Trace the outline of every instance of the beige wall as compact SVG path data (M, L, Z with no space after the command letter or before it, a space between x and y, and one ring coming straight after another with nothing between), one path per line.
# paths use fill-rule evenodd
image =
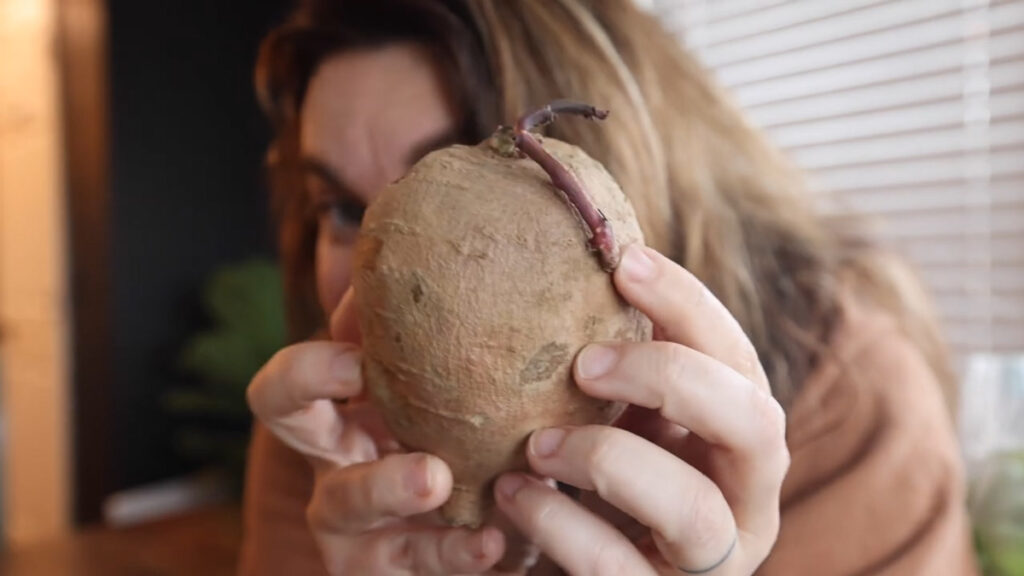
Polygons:
M62 149L56 37L56 0L0 0L0 326L3 334L0 343L0 392L7 443L2 449L4 531L11 544L28 543L60 534L68 529L70 513L69 393L68 352L69 307L66 280Z

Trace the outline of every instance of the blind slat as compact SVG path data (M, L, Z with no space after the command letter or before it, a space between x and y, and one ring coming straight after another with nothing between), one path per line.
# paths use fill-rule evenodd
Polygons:
M834 142L914 132L930 129L938 129L962 125L964 117L963 105L961 99L954 99L926 104L914 107L878 111L780 127L770 129L769 133L774 141L783 148L792 149Z
M794 150L793 156L799 165L813 171L852 166L865 166L875 164L929 158L946 158L989 148L1000 149L1024 144L1024 119L1007 121L992 127L989 131L987 141L968 140L964 138L962 125L930 131L926 133L899 134L871 139L843 141L821 146L812 146Z
M1016 24L1011 28L1006 28L1004 33L994 34L989 41L988 45L989 59L996 62L1018 58L1024 53L1024 36L1021 24Z
M989 151L984 159L977 162L953 160L936 161L932 159L916 160L876 165L866 169L859 167L818 170L814 176L818 189L837 191L871 190L901 187L926 188L934 184L964 182L975 175L979 163L988 168L988 174L996 178L1014 178L1024 175L1024 147L1016 146ZM927 193L927 189L919 191Z
M778 77L802 73L944 45L962 42L967 37L963 13L949 12L939 17L880 30L816 46L814 50L798 50L736 62L718 67L714 70L720 82L732 88ZM1000 5L1001 13L994 12L989 20L988 34L992 37L991 59L998 62L1021 54L1020 34L1024 27L1024 7L1018 4Z
M863 35L839 42L831 43L810 51L799 51L742 62L719 68L716 74L721 83L733 89L767 80L836 67L911 51L957 43L961 41L963 34L963 25L959 14L951 14L934 21L921 22L872 34Z
M1004 207L996 212L981 209L967 210L954 208L904 214L898 219L886 223L883 234L890 239L899 239L913 237L939 237L954 235L963 238L1004 234L1024 239L1024 234L1016 234L1024 221L1024 205Z
M1007 297L1024 297L1024 290L1019 279L1024 272L1024 267L999 268L976 262L951 262L941 266L917 265L915 270L933 292L966 293L976 293L980 290L985 291L991 290ZM1001 272L1002 276L992 276L996 272Z
M757 105L744 106L759 125L770 128L775 126L808 122L873 111L909 107L922 103L962 98L964 91L964 77L962 68L952 66L944 71L912 78L885 82L829 93L811 93L804 97ZM992 66L988 88L995 93L1024 88L1024 58Z
M822 209L829 213L847 213L856 211L871 214L883 214L900 218L904 212L926 211L938 208L955 208L966 209L991 207L997 209L1024 204L1024 178L991 181L983 194L972 194L966 190L963 183L959 182L952 185L932 187L924 191L912 188L878 189L842 192L824 191L818 194L816 200L822 204Z
M911 239L900 244L900 251L907 255L912 261L921 266L936 266L948 264L954 256L960 254L964 249L964 238L956 235L950 235L944 238ZM1021 248L1020 238L1011 236L1007 238L994 237L988 242L989 254L988 260L994 266L1013 266L1020 267L1024 266L1024 252Z
M979 266L964 265L956 268L947 267L928 269L921 269L920 275L935 292L965 292L991 286L993 291L1008 294L1024 294L1024 270L1017 268L995 268Z
M1024 25L1024 4L1018 1L1010 1L1012 2L994 3L989 7L989 15L988 19L992 30L999 31L1018 28Z
M742 106L753 107L773 102L804 98L810 95L854 89L860 87L924 76L941 72L959 72L962 68L962 49L958 42L917 51L904 55L897 55L808 73L797 78L789 77L737 88L733 93Z
M1024 90L1010 90L993 94L990 98L991 115L993 119L997 119L1016 118L1024 115Z
M1008 323L1024 321L1024 300L994 296L989 296L990 309L978 306L976 297L957 295L936 294L935 299L936 305L945 312L944 316L948 318L963 319L976 319L990 317Z
M894 28L959 12L960 0L902 0L898 2L887 2L870 9L845 14L838 17L814 22L797 30L789 29L757 36L748 40L731 43L699 50L703 59L711 68L717 68L733 63L795 50L816 47L864 34L878 31L882 22L886 28Z
M960 99L963 92L963 81L961 71L951 69L939 74L881 83L849 90L823 94L811 94L806 97L765 104L743 106L760 125L770 128L775 126L817 121L876 110L906 107L925 101Z
M887 0L846 0L842 2L816 2L798 3L790 2L777 5L771 8L739 16L710 27L705 37L706 47L710 49L716 46L728 43L733 44L750 38L783 31L798 25L809 23L879 5Z
M1017 352L1024 349L1024 330L1017 326L984 325L964 326L952 325L945 323L949 329L946 332L948 345L964 353L974 351L983 352L987 351L998 352Z
M873 110L851 115L834 117L823 120L766 128L775 143L794 152L804 148L869 139L880 140L886 137L905 135L924 138L924 132L936 132L964 126L968 118L968 112L962 100L958 98L929 102L922 102L915 106L908 105L900 108ZM1024 117L1024 90L1014 89L989 95L986 121L1010 122Z
M775 6L789 2L791 0L734 0L727 2L701 0L697 0L699 3L704 5L707 13L707 21L710 23L719 23L724 22L730 19L758 13L771 8Z

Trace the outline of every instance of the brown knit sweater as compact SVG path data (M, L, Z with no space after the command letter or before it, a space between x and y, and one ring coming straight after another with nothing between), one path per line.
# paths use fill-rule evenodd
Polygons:
M969 536L962 471L953 430L936 380L924 359L886 315L849 305L834 340L830 356L802 388L789 411L788 441L792 455L792 466L783 488L781 532L776 546L757 574L766 576L893 575L977 575ZM304 510L312 491L312 473L304 459L276 440L262 427L257 425L252 444L245 508L245 536L240 575L324 574L314 542L305 525Z

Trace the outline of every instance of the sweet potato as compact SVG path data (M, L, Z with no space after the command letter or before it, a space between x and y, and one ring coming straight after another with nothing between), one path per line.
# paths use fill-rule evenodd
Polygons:
M604 167L576 147L548 137L542 144L528 132L531 123L553 120L553 111L579 111L563 103L496 135L478 146L458 145L435 151L418 162L404 178L388 187L367 210L357 245L353 284L364 347L363 374L368 390L397 439L408 449L425 451L443 458L453 470L454 490L441 512L450 524L478 526L492 504L491 483L502 471L527 469L523 443L532 431L546 426L612 422L622 411L622 406L585 396L574 383L571 372L572 359L585 344L596 341L651 339L651 326L647 318L624 302L616 292L608 270L617 264L618 246L644 241L628 199Z

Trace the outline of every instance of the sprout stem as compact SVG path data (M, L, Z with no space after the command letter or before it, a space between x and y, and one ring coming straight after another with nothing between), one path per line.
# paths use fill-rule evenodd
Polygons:
M576 177L548 152L543 147L530 130L553 122L559 113L578 115L590 119L605 119L609 112L582 103L560 100L523 115L517 122L514 129L514 135L516 148L539 165L549 176L554 186L565 194L568 201L580 216L588 231L591 248L598 251L602 268L610 272L618 266L620 258L620 252L610 223L604 215L593 203Z

